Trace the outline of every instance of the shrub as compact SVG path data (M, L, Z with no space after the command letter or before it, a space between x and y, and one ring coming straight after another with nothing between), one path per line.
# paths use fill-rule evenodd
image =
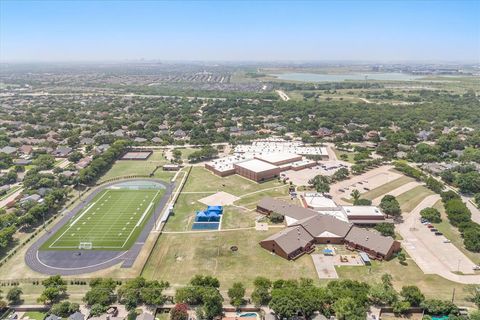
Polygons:
M437 209L433 208L425 208L420 211L420 213L421 217L433 223L439 223L442 221L440 212Z

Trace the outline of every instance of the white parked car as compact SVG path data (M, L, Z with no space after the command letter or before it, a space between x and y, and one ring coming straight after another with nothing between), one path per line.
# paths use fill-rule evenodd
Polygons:
M476 271L480 270L480 266L478 265L477 265L473 267L473 270L477 270Z

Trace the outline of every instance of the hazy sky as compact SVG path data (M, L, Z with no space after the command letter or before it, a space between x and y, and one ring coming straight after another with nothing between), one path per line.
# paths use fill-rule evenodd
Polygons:
M22 1L0 0L0 61L70 61L144 59L176 60L340 60L391 61L395 60L480 61L480 1L329 1L294 1L239 2L225 1L83 1Z

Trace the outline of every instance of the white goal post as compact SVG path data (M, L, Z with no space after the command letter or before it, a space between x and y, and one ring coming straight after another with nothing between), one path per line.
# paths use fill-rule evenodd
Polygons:
M93 246L92 242L81 242L80 241L78 249L79 248L80 249L86 249L88 250L93 248Z

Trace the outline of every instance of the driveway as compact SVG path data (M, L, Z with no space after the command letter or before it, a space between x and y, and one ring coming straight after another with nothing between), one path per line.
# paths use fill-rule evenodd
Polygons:
M480 283L480 275L475 275L473 269L474 263L452 244L442 242L446 238L442 236L436 236L425 226L420 223L420 211L424 208L433 206L440 198L437 194L426 197L412 212L404 214L404 220L401 224L397 225L397 229L404 240L401 241L404 248L425 274L437 274L447 279L455 282L467 284ZM453 273L458 272L463 273L463 275Z

